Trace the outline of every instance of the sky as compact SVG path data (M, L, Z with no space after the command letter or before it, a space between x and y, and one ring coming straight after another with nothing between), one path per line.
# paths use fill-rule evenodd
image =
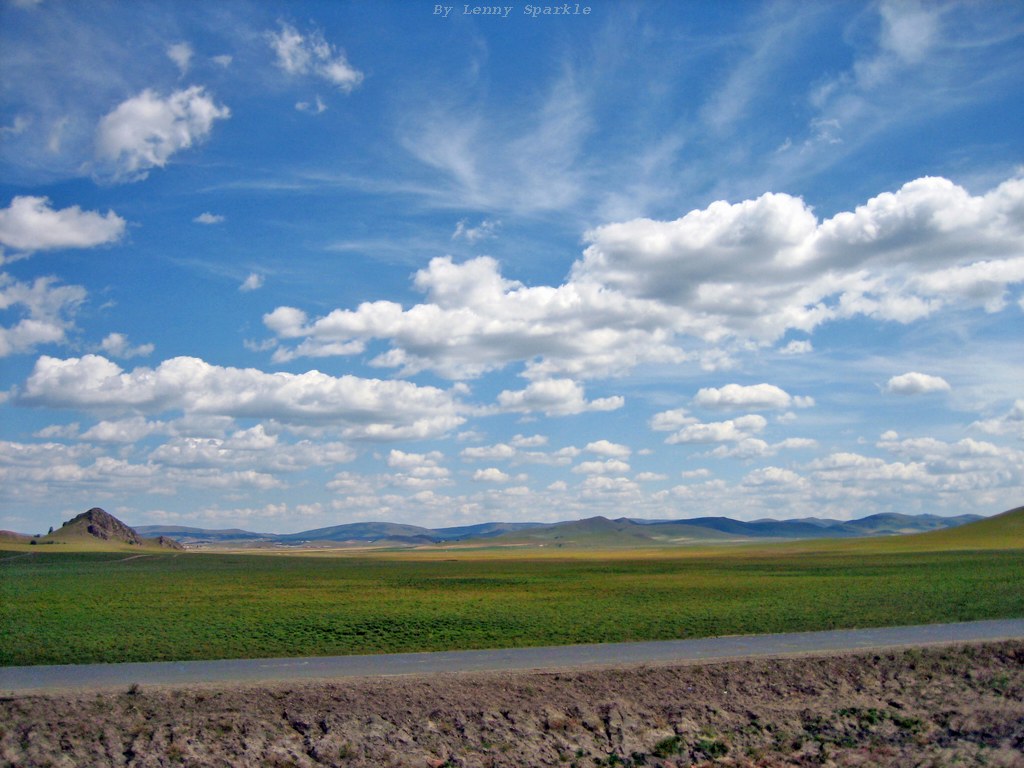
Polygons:
M1013 2L678 2L593 0L587 5L446 6L417 0L383 2L235 0L207 3L0 0L0 528L36 534L96 505L128 522L285 532L375 519L437 527L489 521L559 521L594 516L675 519L700 516L856 518L879 512L992 515L1024 502L1024 5Z

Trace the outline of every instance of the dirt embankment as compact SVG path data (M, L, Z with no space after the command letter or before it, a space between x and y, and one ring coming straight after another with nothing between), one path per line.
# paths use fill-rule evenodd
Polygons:
M1024 640L944 648L621 669L551 672L475 673L266 686L154 688L10 698L0 701L0 766L402 766L421 768L448 766L774 766L1024 766Z

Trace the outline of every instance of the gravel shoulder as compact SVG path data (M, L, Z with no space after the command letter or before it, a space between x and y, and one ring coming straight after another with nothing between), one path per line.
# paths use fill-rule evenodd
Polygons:
M538 671L448 673L289 683L128 687L115 690L16 695L0 699L0 766L391 766L399 767L610 766L947 766L1024 766L1024 640L829 654Z

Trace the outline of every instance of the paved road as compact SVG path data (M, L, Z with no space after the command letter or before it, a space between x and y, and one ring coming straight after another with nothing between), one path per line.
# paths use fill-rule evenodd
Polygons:
M134 683L142 685L182 685L198 683L250 683L480 671L534 670L573 667L591 667L771 656L1007 639L1024 639L1024 618L963 623L697 639L492 650L325 657L16 667L0 667L0 693L9 694L70 688L94 688L127 687Z

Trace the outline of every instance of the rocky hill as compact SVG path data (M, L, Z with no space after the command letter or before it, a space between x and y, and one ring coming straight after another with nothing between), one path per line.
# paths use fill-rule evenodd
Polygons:
M163 548L182 550L182 545L169 537L144 538L135 530L101 508L95 507L65 522L61 527L38 540L40 543L65 542L72 540L91 539L116 545L145 546L155 546Z

